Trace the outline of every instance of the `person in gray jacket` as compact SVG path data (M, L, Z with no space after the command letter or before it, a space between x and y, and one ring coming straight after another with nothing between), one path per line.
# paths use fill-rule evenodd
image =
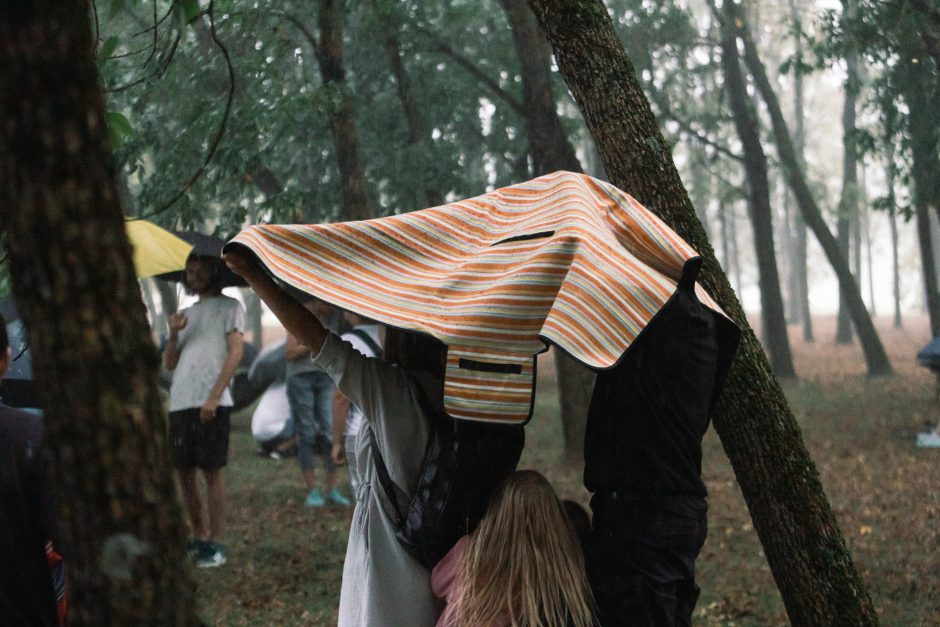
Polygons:
M399 503L409 503L417 489L425 449L430 435L429 421L420 405L418 385L430 399L442 400L444 345L421 335L392 331L386 338L386 360L366 357L328 330L305 307L278 287L249 250L239 245L228 246L224 257L230 268L243 277L287 329L309 348L316 364L326 372L349 400L362 410L364 419L356 443L356 461L362 484L358 489L344 566L338 624L342 627L407 627L436 624L441 608L431 589L429 572L397 542L394 509L377 478L372 435L387 468Z

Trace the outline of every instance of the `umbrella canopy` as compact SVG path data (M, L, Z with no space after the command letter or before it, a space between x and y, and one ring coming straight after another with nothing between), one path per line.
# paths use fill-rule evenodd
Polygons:
M184 270L187 257L193 249L193 245L170 232L146 220L127 220L125 224L127 235L133 247L133 260L138 278L144 278L165 273Z
M248 227L231 242L247 246L279 281L331 303L390 326L431 335L448 346L444 391L445 409L453 418L518 424L530 418L534 393L535 355L554 345L590 367L602 369L614 366L640 332L672 296L684 271L698 272L699 255L662 221L617 187L583 174L558 172L449 205L379 219L335 224ZM721 311L698 285L699 298L709 307Z
M216 257L221 258L221 251L226 241L218 237L192 231L175 231L175 236L184 241L190 246L190 254L208 257ZM239 276L234 273L223 264L222 287L244 287L248 284ZM175 270L161 273L154 275L158 278L170 281L185 282L185 258L183 265Z

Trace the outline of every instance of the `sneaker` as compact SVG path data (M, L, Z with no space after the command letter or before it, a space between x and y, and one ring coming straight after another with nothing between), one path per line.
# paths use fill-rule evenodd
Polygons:
M196 566L200 568L211 568L218 567L226 563L226 555L224 547L219 544L211 542L204 542L203 550L196 561Z
M309 507L321 507L325 505L325 501L323 497L318 489L313 489L308 495L305 501L305 505Z
M328 498L329 502L335 505L346 507L350 506L350 500L341 493L338 488L333 488L330 492L327 498Z
M917 447L940 447L940 434L933 432L926 433L917 433Z
M190 539L186 546L187 554L189 558L195 560L203 553L206 542L198 539Z

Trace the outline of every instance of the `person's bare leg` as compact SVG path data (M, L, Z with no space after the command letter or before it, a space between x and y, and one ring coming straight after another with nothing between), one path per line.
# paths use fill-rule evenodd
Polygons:
M222 474L222 468L202 471L205 478L207 486L209 517L209 540L215 543L219 543L223 532L224 522L225 505L224 484Z
M308 470L303 470L301 471L304 482L308 493L315 488L315 472L312 468Z
M331 468L326 471L325 475L326 487L327 493L330 493L336 485L337 477L337 472L336 468Z
M185 507L189 515L193 530L193 538L200 540L204 540L207 538L205 520L203 514L199 490L196 478L196 472L195 468L178 469L178 475Z

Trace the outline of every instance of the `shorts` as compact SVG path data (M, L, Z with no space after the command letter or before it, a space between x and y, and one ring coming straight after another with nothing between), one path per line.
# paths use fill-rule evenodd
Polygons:
M224 467L227 463L227 458L232 407L226 406L219 406L213 419L203 424L199 418L200 407L169 412L169 433L172 465L177 468L197 468L208 470Z

